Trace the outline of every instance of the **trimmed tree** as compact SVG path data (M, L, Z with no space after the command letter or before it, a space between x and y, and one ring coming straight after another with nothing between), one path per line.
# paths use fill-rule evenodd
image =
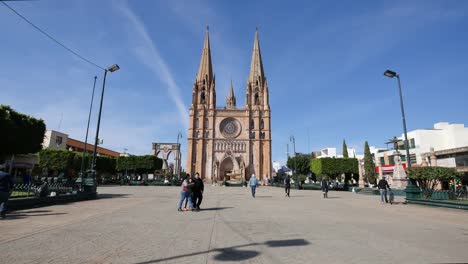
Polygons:
M372 184L376 183L375 172L375 164L367 141L365 141L364 158L364 168L365 174L369 182L370 183Z
M22 114L5 105L0 105L0 130L2 134L0 152L0 158L8 155L36 153L42 149L42 145L46 128L44 121L41 119L36 119L27 115Z
M347 158L349 157L346 143L344 139L343 140L343 158Z
M310 163L310 168L311 172L315 174L318 180L322 180L323 176L327 176L333 179L342 174L349 175L358 173L357 159L353 158L321 158L319 159L312 159ZM350 180L345 178L345 181Z

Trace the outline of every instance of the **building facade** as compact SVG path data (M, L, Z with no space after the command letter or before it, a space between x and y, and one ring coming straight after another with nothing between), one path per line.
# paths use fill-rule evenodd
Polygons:
M44 149L48 148L51 149L68 150L80 152L84 152L85 142L81 141L71 138L66 134L64 133L52 130L47 130L44 137L43 146ZM96 151L98 155L103 155L113 157L119 157L120 153L109 149L103 148L98 146ZM94 145L87 143L86 148L87 153L93 153Z
M419 129L407 132L408 136L410 158L411 164L418 165L423 165L431 162L426 154L432 151L430 150L438 151L466 147L468 146L468 129L462 124L451 124L447 122L434 123L433 129ZM391 149L386 151L381 150L375 154L376 164L383 166L393 165L394 161L395 149ZM399 138L398 146L402 161L406 163L407 159L403 140L405 135L401 135Z
M207 30L204 42L200 64L193 87L189 118L188 143L186 171L191 174L198 172L205 179L215 181L229 180L234 181L248 180L253 173L260 179L271 176L272 171L271 150L271 113L269 103L269 94L267 81L264 72L257 31L255 35L249 75L246 86L246 101L244 107L238 107L234 93L232 81L224 107L216 107L216 84L212 66L209 34Z

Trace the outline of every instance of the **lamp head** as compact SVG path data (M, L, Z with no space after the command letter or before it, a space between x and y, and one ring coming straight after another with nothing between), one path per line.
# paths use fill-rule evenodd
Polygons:
M115 64L111 66L107 69L109 72L113 72L119 70L120 68L117 64Z
M384 75L390 78L394 78L394 77L398 76L396 72L390 70L386 70L384 73Z

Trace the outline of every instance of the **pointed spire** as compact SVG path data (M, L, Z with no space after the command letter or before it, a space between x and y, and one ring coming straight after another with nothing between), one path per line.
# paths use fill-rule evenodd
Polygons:
M251 62L250 71L248 81L252 83L255 83L259 76L262 83L265 79L264 70L263 71L263 66L260 49L258 34L258 29L257 27L255 34L255 36L253 50Z
M203 47L202 55L201 57L199 69L197 74L196 81L200 82L203 81L208 75L208 80L205 80L209 83L213 78L211 55L209 36L209 28L207 25L207 29Z
M233 85L231 79L231 82L229 92L227 97L226 98L226 108L229 109L235 109L236 107L236 99L234 93Z

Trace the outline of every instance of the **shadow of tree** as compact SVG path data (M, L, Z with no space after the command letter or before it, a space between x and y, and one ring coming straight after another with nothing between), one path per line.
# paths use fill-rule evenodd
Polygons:
M209 250L196 252L185 254L164 258L141 262L135 264L147 264L163 262L172 260L177 259L215 252L220 252L214 258L219 261L241 261L253 258L259 255L261 252L250 250L241 250L240 248L259 245L264 245L270 247L280 247L301 246L305 246L311 244L307 240L301 239L291 239L287 240L272 240L266 241L262 243L252 243L222 248L216 248Z

